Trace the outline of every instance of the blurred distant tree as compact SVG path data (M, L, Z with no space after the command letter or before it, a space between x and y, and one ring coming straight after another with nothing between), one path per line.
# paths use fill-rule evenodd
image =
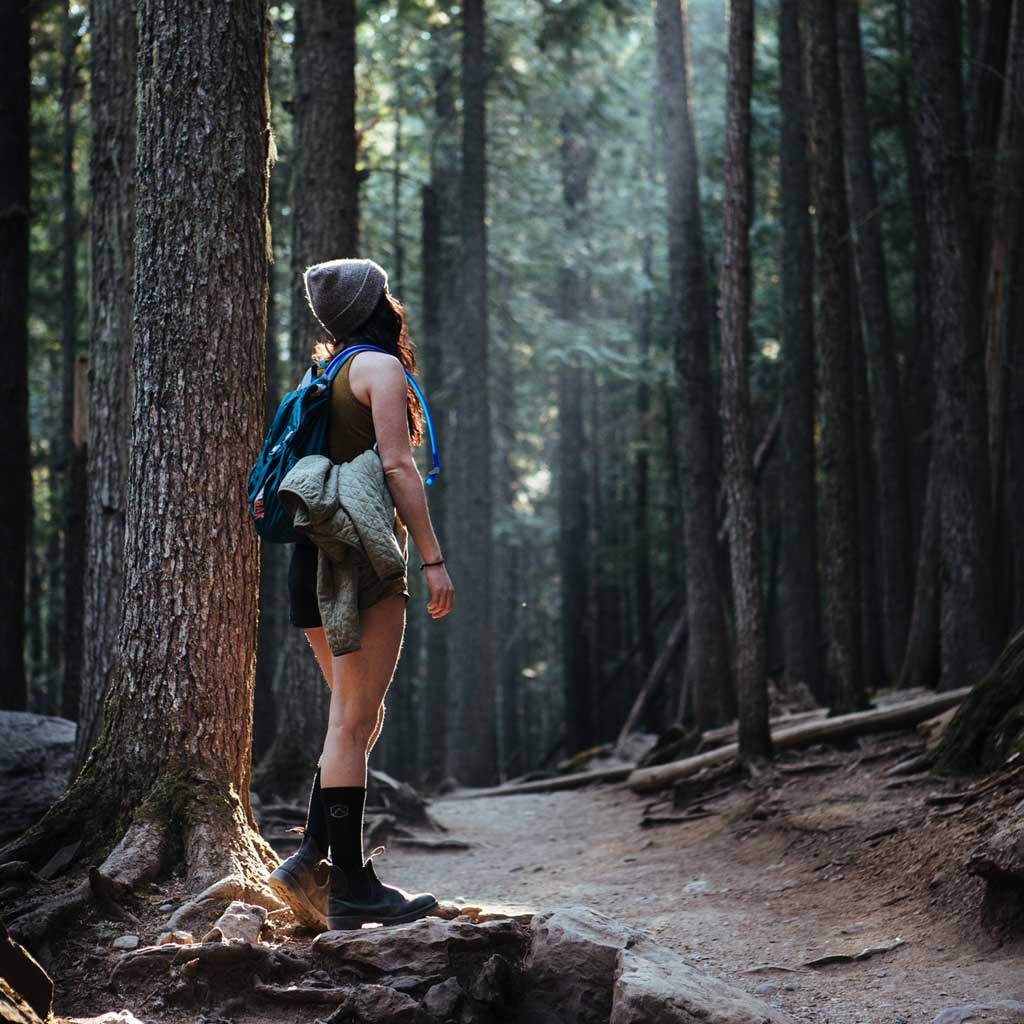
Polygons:
M0 328L5 365L0 386L0 422L5 440L0 464L5 482L0 496L0 708L24 709L27 697L24 650L27 527L31 496L29 469L28 411L28 295L30 188L29 181L30 119L29 7L20 0L5 0L0 8L0 89L4 98L0 106L0 147L5 155L0 165Z
M750 226L753 214L753 182L751 152L751 102L754 47L753 0L731 0L729 7L728 73L726 101L726 140L724 156L723 234L719 303L722 347L721 362L721 406L727 503L735 615L735 673L739 723L739 757L745 761L772 755L767 686L767 643L760 563L761 545L755 489L749 375L751 287Z
M851 350L849 228L843 164L842 109L838 75L836 31L836 0L808 0L803 11L809 28L808 41L811 121L813 202L815 207L818 314L816 329L818 342L821 433L820 447L821 507L824 525L822 561L832 709L837 713L853 711L867 706L861 660L861 598L853 367Z
M804 84L804 64L798 0L779 0L780 110L779 176L782 230L779 258L781 282L782 392L782 456L784 461L783 512L781 517L783 654L786 678L807 684L819 700L827 700L820 654L820 599L818 582L816 493L814 437L815 407L813 283L813 241L810 214L810 175L807 151L807 101Z
M484 0L468 0L462 6L462 139L460 195L461 255L458 274L460 301L457 329L461 386L453 400L457 425L451 439L451 500L459 514L451 521L446 551L458 595L458 608L448 634L450 733L447 749L448 773L465 785L486 785L497 778L495 622L493 612L493 505L491 379L489 352L486 99L488 78Z
M991 498L982 335L978 298L976 254L970 203L970 175L965 146L959 54L960 0L943 0L938 8L919 0L911 6L917 122L926 198L932 273L931 304L936 357L935 449L931 471L937 474L931 496L938 504L942 555L941 630L941 686L953 689L983 677L999 652L1000 632L994 593L994 535Z
M696 149L690 100L685 3L681 0L656 0L656 46L669 216L670 323L674 347L678 398L675 415L679 416L679 458L684 501L680 510L686 555L686 600L689 620L685 675L698 725L704 728L721 723L734 708L731 660L722 600L722 584L716 568L717 498L713 388L710 368L711 318Z
M866 357L868 389L870 397L870 442L874 455L875 499L865 531L874 535L874 522L878 523L878 564L881 593L881 636L885 671L889 677L895 676L901 666L909 623L911 562L906 438L888 290L888 278L868 116L858 0L837 0L837 31L844 137L843 147L850 207L850 222L860 310L861 336Z

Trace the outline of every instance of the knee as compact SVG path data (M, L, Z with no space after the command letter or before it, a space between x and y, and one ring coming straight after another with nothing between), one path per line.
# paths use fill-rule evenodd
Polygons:
M378 714L369 715L361 713L349 713L330 721L328 728L328 740L338 744L358 748L366 748L378 724Z

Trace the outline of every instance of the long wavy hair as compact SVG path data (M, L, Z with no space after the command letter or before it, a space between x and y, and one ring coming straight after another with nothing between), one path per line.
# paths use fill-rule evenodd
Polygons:
M344 348L355 344L366 343L378 346L396 357L410 374L415 375L416 371L415 344L408 332L404 305L385 289L368 319L343 339L321 338L314 344L313 361L327 361ZM422 411L413 389L407 382L407 408L410 437L413 446L419 446L423 441Z

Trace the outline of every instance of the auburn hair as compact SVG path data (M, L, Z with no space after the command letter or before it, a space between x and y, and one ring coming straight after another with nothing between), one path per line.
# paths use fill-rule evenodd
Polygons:
M397 358L408 373L416 375L415 343L408 334L405 309L401 302L385 289L369 317L345 338L320 338L314 345L312 357L315 362L327 361L344 348L358 343L368 343L383 349ZM406 381L408 422L411 442L416 447L423 443L422 412L419 402L410 384Z

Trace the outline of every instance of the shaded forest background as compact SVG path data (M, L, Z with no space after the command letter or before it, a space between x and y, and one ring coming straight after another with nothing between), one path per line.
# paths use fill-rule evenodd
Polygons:
M487 784L544 768L633 728L712 727L739 715L745 752L766 754L768 696L806 690L835 711L857 710L887 687L957 688L981 680L1024 615L1022 296L1024 4L997 1L731 5L716 0L489 3L392 3L272 5L268 13L272 147L265 411L300 378L317 333L295 284L306 263L357 254L381 261L409 313L446 470L428 496L458 595L451 619L430 622L416 571L405 646L373 765L422 787ZM79 720L79 763L96 737L120 619L131 400L132 267L114 243L132 230L134 35L106 4L33 3L24 22L32 76L16 81L21 4L4 3L5 73L3 233L5 487L1 512L0 683L4 705ZM287 625L283 552L263 550L255 678L255 785L280 794L306 785L325 722L326 690L300 632ZM216 385L230 394L261 386L227 353ZM19 110L31 111L27 164L12 158ZM28 233L28 263L18 255L18 218ZM27 275L27 307L18 309L16 283Z

